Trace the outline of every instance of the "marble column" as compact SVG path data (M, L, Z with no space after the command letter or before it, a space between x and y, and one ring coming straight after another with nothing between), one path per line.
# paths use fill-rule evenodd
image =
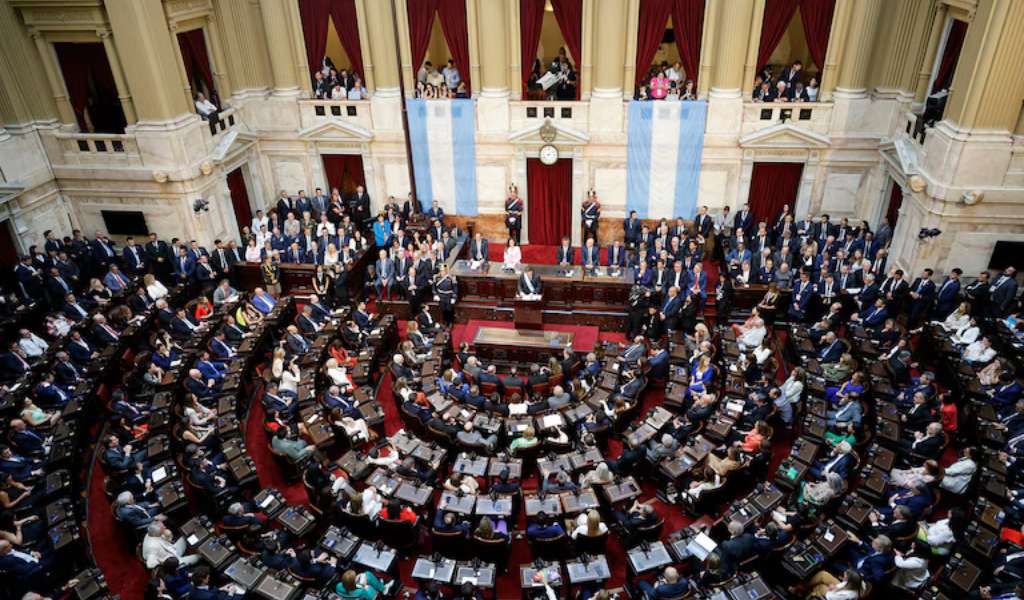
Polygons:
M289 33L290 23L289 15L284 0L260 0L260 9L263 22L273 78L274 94L282 96L299 96L300 87L296 77L296 71L294 65L294 53Z
M52 97L61 123L77 129L77 119L67 93L53 47L44 37L42 33L37 31L32 31L31 36L42 59L43 65L51 90Z
M509 65L508 38L509 34L508 13L505 0L476 0L476 14L479 37L484 43L480 44L480 81L473 86L478 88L478 127L482 133L502 132L508 129L508 118L510 91L508 63Z
M853 96L866 96L869 72L872 67L871 55L874 48L876 34L882 12L882 0L846 0L852 4L842 60L839 66L839 76L835 92Z
M126 120L127 124L134 124L137 120L137 118L130 92L127 87L117 51L113 42L110 31L105 30L97 32L102 41L115 83L120 103L122 107Z
M392 14L392 0L370 0L363 3L365 10L364 16L369 48L363 46L364 61L369 58L367 70L372 72L374 88L370 90L375 127L398 131L402 131L401 114L401 101L399 87L399 69L396 54L396 42ZM405 6L403 1L401 7L403 11Z
M38 52L36 45L19 18L15 10L7 0L0 0L0 68L9 102L4 122L9 124L47 121L51 123L55 122L59 114L51 84L48 80L50 65L43 64L51 60Z
M928 94L937 53L941 43L946 24L948 7L943 3L939 3L937 7L932 21L927 44L921 62L916 84L915 103L923 103Z
M180 76L169 75L168 66L180 62L171 38L161 0L105 0L106 11L109 18L116 52L123 67L127 88L131 91L136 114L139 122L166 122L194 112L182 93Z
M705 49L702 53L714 52L710 73L710 89L708 95L708 113L706 131L708 137L723 145L734 145L740 134L743 117L743 90L747 87L746 78L747 64L756 62L757 42L760 29L760 10L763 0L722 0L708 5L716 10L710 21L715 30L710 35L715 41L714 48ZM734 204L728 198L725 204ZM753 65L748 69L753 72Z
M1018 0L979 0L974 20L970 23L959 59L944 118L957 124L960 129L982 129L988 132L1011 132L1015 127L1024 95L1024 80L1020 77L1021 59L1024 54L1024 36L1020 33L1024 25L1024 4Z
M595 47L593 70L593 87L590 106L590 132L613 131L621 131L623 127L623 104L624 96L631 95L632 90L623 90L623 70L625 62L626 32L623 26L627 19L627 11L628 3L622 0L597 0L595 4L594 19L595 34L593 39L599 40Z

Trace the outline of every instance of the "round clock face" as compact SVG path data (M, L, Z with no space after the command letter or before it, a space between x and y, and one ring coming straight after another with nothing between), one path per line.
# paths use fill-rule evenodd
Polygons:
M542 163L546 165L551 165L558 161L558 152L555 146L549 144L540 148L539 154L539 158Z

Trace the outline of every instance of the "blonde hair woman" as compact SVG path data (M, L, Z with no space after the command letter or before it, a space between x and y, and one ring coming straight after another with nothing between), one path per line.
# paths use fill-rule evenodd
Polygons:
M147 293L154 302L167 296L169 292L167 288L152 274L146 274L143 279L143 282L146 288Z
M579 514L576 519L576 526L572 531L570 535L574 539L581 535L588 537L596 537L607 533L608 529L606 525L602 522L600 514L595 509L591 509L584 513Z

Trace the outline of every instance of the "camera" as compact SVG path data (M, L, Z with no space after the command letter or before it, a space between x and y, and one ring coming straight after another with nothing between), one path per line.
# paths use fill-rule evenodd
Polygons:
M922 228L919 232L918 237L920 240L924 240L936 237L942 233L940 229L934 228Z
M209 211L209 201L203 198L197 198L193 203L192 207L194 212L197 213L205 212Z

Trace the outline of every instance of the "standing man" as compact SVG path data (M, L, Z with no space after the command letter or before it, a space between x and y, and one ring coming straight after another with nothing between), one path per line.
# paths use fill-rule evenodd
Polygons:
M520 245L520 238L522 226L522 216L524 207L523 202L518 196L518 189L514 184L509 186L509 196L505 202L505 223L508 229L509 238L516 240L516 245Z

